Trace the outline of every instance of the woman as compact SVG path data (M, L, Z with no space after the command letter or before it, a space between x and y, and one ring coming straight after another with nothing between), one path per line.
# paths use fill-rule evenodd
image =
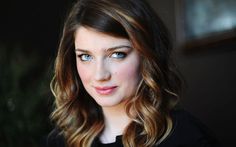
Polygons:
M183 111L175 111L174 107L179 97L181 89L181 82L171 61L170 54L172 47L168 37L167 31L162 22L150 7L144 0L78 0L71 10L65 23L56 61L55 68L55 77L52 82L52 90L56 98L55 102L56 106L51 118L56 122L57 128L48 136L48 146L68 146L72 147L107 146L144 147L161 146L159 147L174 146L202 146L206 145L213 146L215 141L205 130L203 126L187 113Z

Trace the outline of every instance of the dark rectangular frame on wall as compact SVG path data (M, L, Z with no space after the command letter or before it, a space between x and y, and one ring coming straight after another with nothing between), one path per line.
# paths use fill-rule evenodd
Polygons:
M190 4L186 5L186 1L190 2L195 0L175 0L176 18L176 44L178 49L185 54L191 54L205 51L209 51L236 50L236 24L235 22L235 26L234 26L229 29L224 29L218 30L214 32L210 27L203 27L204 31L209 31L209 33L193 35L195 37L188 37L190 36L193 29L195 29L196 25L191 25L194 21L196 22L198 21L196 17L191 18L187 20L187 15L192 13L193 10L188 8ZM204 15L203 17L207 19L205 20L212 20L210 21L218 20L218 22L221 18L214 14L208 14L203 13ZM228 11L233 15L231 16L236 16L236 10L226 10ZM199 3L201 1L202 5L206 5L210 3L204 3L207 1L203 0L201 0L197 2ZM227 5L227 0L224 1L224 5L228 6ZM236 17L234 17L232 21L236 22L236 21ZM193 5L190 7L193 8L197 6ZM215 13L217 14L221 14L220 11L219 13ZM193 22L188 20L194 20ZM207 22L205 23L211 23L209 22L205 21ZM228 3L229 6L231 4L229 3ZM233 7L229 7L227 8L231 8ZM236 5L236 0L235 3ZM219 11L221 10L216 10Z

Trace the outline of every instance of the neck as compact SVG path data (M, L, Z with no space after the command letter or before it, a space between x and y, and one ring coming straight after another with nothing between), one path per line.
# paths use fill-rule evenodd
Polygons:
M103 143L108 143L115 142L116 136L121 135L122 135L125 129L129 124L131 121L131 120L127 115L125 111L125 109L124 104L120 104L112 107L104 107L102 108L104 116L105 122L105 126L104 130L101 135L100 138Z

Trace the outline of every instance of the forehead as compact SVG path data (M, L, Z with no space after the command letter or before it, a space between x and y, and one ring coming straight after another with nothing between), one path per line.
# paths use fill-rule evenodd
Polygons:
M131 44L129 40L124 38L119 38L108 35L97 31L91 28L81 27L79 27L75 32L75 38L74 42L75 44L75 48L90 50L93 49L106 49L115 46L124 45L131 46Z

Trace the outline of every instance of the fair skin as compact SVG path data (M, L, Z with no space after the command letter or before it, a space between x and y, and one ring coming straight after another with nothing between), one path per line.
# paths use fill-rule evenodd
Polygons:
M125 105L126 101L134 96L137 87L140 80L140 58L136 50L132 48L131 44L129 40L123 38L119 38L107 35L96 31L90 28L86 28L81 26L76 30L75 35L75 42L76 61L78 73L83 84L86 90L91 96L101 107L103 111L105 122L105 127L99 139L104 143L109 143L114 142L117 135L121 135L127 126L131 121L127 115L125 111Z

